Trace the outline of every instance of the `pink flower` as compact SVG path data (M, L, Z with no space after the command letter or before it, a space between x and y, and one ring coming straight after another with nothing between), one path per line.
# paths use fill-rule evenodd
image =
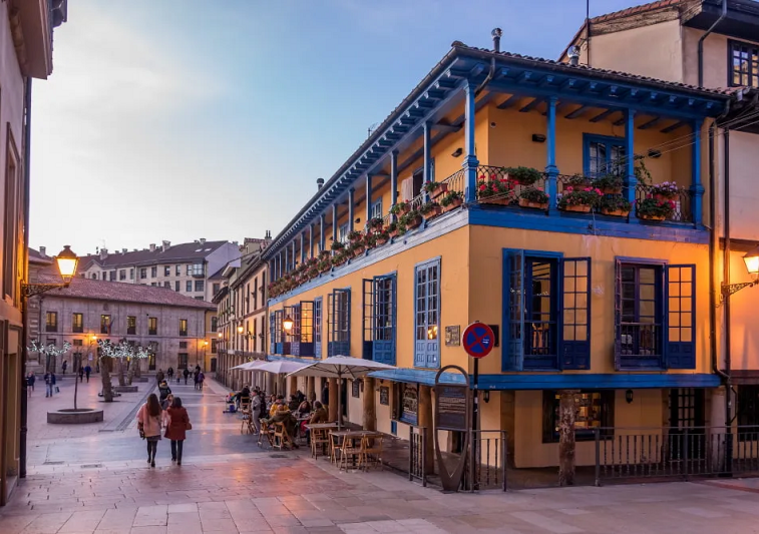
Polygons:
M566 189L567 192L571 192L575 189L571 186L568 186Z
M592 188L591 187L587 187L583 190L586 192L591 192L592 190Z
M539 187L535 188L538 190L536 191L541 191L542 193L543 189L544 188Z
M646 196L647 199L653 198L652 195L653 194L648 193Z
M597 194L601 195L602 193L600 189L596 188L595 191Z
M479 190L482 191L486 190L487 188L486 184L483 183L479 185Z

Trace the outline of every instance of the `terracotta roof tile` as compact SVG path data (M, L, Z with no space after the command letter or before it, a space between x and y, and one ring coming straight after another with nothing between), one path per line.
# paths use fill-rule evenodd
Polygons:
M103 281L78 277L73 279L69 287L58 290L54 290L48 295L67 298L89 299L116 302L127 302L165 306L204 309L211 311L217 309L213 304L186 296L167 288L117 282ZM59 283L61 278L41 273L35 281L41 283Z
M164 253L160 245L152 252L148 249L127 252L123 253L119 251L109 252L105 259L101 260L98 255L88 255L82 258L80 263L84 263L88 266L94 262L104 268L117 268L122 266L141 265L149 265L169 262L184 261L191 261L204 258L217 249L227 243L227 241L207 241L203 243L197 242L180 244L169 247Z
M688 0L660 0L650 3L632 7L591 18L589 22L594 23L605 22L611 20L621 18L632 15L654 11L660 9L671 7L678 7L683 4L687 3Z

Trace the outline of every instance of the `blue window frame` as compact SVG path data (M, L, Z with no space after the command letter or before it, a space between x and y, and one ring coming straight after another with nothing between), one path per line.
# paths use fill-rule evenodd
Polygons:
M338 241L344 243L348 242L348 223L339 226L338 229Z
M364 280L363 333L363 344L362 357L395 366L396 310L396 274L388 274Z
M662 261L617 258L616 263L615 321L616 325L615 365L618 370L653 369L695 369L695 265L667 265Z
M294 306L294 313L293 317L294 321L292 336L291 350L294 356L309 357L314 356L314 331L315 327L314 318L315 301L301 301L298 305Z
M590 369L590 258L563 258L561 254L539 251L505 250L503 265L503 306L504 335L502 368L508 370Z
M351 291L348 287L347 289L334 289L328 296L328 317L329 327L328 356L334 356L339 355L350 356L350 322L351 318L350 309Z
M371 208L371 218L383 218L382 200L381 198L372 203Z
M320 297L314 299L314 356L317 358L321 358L322 337L322 298Z
M415 303L415 334L414 367L440 368L440 351L439 334L440 312L440 258L417 265L415 269L414 295Z
M270 333L269 337L270 341L270 347L269 349L270 353L275 354L277 353L276 348L276 312L272 312L269 316L269 325Z
M583 169L585 176L595 178L610 174L618 176L624 176L626 171L625 162L625 138L621 137L617 137L588 134L584 134L583 139Z

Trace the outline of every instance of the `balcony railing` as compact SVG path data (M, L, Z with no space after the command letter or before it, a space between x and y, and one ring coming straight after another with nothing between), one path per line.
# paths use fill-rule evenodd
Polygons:
M665 219L669 221L687 223L693 222L693 218L691 206L692 192L686 189L680 189L673 201L675 205L673 213ZM636 200L640 201L650 197L652 194L651 192L654 186L639 183L636 187Z

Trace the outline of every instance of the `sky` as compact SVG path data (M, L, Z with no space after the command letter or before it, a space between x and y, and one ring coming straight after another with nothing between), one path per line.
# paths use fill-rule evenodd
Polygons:
M33 84L31 163L31 247L45 246L52 254L68 243L80 256L105 246L110 250L141 248L166 240L178 243L199 239L241 241L246 237L262 237L267 229L276 236L314 193L318 176L328 180L366 138L369 127L382 121L447 52L453 41L490 48L492 27L503 28L502 50L555 59L584 21L585 0L276 0L130 0L77 0L69 2L68 21L54 31L54 74ZM591 0L591 17L646 2L639 0Z

